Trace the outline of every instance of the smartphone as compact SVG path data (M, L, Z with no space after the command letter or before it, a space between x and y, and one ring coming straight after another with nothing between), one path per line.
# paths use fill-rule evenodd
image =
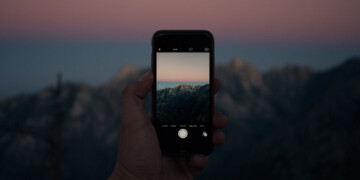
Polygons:
M209 31L201 30L162 30L154 33L152 40L152 69L154 76L154 82L152 92L152 120L159 140L162 153L168 155L173 155L210 154L213 149L213 145L212 141L213 131L212 125L214 108L214 95L213 91L214 69L214 40L213 36Z

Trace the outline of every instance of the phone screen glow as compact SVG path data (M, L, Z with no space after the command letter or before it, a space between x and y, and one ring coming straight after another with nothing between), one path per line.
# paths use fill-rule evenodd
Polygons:
M204 124L209 121L210 115L210 86L209 82L210 76L209 68L210 64L210 52L156 52L156 65L157 69L156 74L156 122L164 127L204 127Z

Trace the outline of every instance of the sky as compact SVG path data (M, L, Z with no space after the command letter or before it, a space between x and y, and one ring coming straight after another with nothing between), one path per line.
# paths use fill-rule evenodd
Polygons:
M209 71L210 65L209 67L210 58L209 53L200 52L200 53L195 52L191 53L159 53L159 51L156 55L157 59L156 63L157 71L157 81L164 82L209 82Z
M280 67L290 63L308 66L318 71L325 70L340 64L352 56L360 56L360 14L358 10L360 6L360 0L255 0L185 0L181 1L147 0L133 0L129 1L111 0L65 0L61 1L33 0L26 1L18 0L1 0L0 5L0 100L17 94L37 92L50 85L55 83L56 74L62 72L65 81L82 82L96 86L111 80L123 65L130 64L145 68L150 68L151 36L158 29L206 29L211 31L215 38L215 64L227 63L231 58L238 57L251 63L260 70L265 72L274 67Z

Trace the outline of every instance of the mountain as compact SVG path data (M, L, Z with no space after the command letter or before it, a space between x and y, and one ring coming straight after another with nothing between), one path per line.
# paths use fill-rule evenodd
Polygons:
M60 86L61 93L57 94L60 85L49 87L39 93L23 95L8 99L0 103L0 146L2 147L0 151L0 179L39 179L39 177L46 179L56 176L56 173L62 173L64 179L72 179L76 178L83 179L100 179L106 177L111 173L114 166L117 149L121 112L122 89L128 84L135 81L146 71L129 66L125 66L120 71L118 75L112 80L100 87L94 87L84 84L65 83ZM63 113L64 124L58 125L56 115L57 110ZM57 163L61 167L54 167L54 160L60 155L56 153L59 148L60 150L61 161ZM145 98L148 105L148 112L150 103L149 98ZM58 129L62 129L62 133L53 133Z
M293 65L287 65L282 68L273 69L259 77L256 69L247 67L248 71L252 71L243 77L243 81L250 81L256 77L258 86L253 86L245 92L242 83L224 84L218 94L216 104L217 108L226 114L237 115L236 118L230 117L228 126L225 130L227 141L224 146L216 150L210 160L209 167L200 175L199 179L358 179L360 174L357 170L360 162L359 123L360 115L359 111L360 103L360 58L355 57L347 60L344 64L324 72L313 72L310 68ZM241 94L231 94L229 90L231 86L235 86L248 97L258 92L255 87L263 86L263 93L259 93L256 97L249 99L241 99ZM222 82L229 77L229 72L216 70L217 74ZM226 102L222 97L229 97L230 105L225 103L225 110L222 103ZM231 74L230 79L241 75L237 74ZM259 112L255 112L257 108L263 109Z
M228 126L224 130L228 140L210 156L210 163L197 179L359 179L360 145L360 122L360 58L355 57L347 60L342 64L326 71L316 72L307 67L291 64L262 73L249 63L237 58L229 63L216 66L215 76L220 79L222 87L215 97L215 109L227 115L229 120ZM130 66L124 66L112 80L99 87L93 87L85 84L63 83L49 87L38 93L18 96L4 100L0 104L0 179L48 179L60 173L64 179L103 179L108 177L115 163L121 112L122 89L127 85L137 80L146 70ZM192 87L184 85L168 92L168 96L175 97L180 94L189 94L199 91L199 87ZM149 113L151 103L149 96L145 98L146 109Z
M209 118L209 109L210 101L209 102L210 93L209 84L201 86L200 85L196 86L192 85L182 84L175 87L171 88L162 89L157 91L157 100L156 98L157 105L157 109L156 118L158 123L165 124L179 124L176 122L184 122L184 124L204 124Z

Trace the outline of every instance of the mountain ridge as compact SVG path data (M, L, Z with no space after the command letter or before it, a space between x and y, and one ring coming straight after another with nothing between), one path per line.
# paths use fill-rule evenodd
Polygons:
M203 85L195 85L181 84L172 88L168 88L157 90L156 101L156 106L157 110L156 115L157 122L161 124L178 124L179 121L185 124L204 124L209 118L209 107L210 103L209 98L210 94L209 84Z
M348 58L344 63L325 71L318 72L302 66L288 65L262 73L249 63L240 59L236 59L227 64L216 66L215 75L223 85L215 97L215 108L228 116L229 126L224 130L227 136L227 142L210 156L210 164L197 179L218 179L226 177L236 179L267 179L272 176L276 179L305 179L314 178L321 179L355 177L360 177L356 164L360 162L359 127L360 87L360 57ZM49 137L56 125L54 117L55 105L60 97L60 106L64 114L64 127L62 137L64 176L76 178L104 178L110 174L115 163L121 112L122 88L135 81L148 69L139 69L129 66L124 68L111 80L101 86L95 87L84 84L63 83L60 95L55 99L57 86L51 86L37 93L12 97L0 102L0 144L2 148L0 152L0 175L5 179L47 177L46 172L53 168L48 165L51 152ZM148 95L145 99L146 111L150 111L150 99ZM90 156L98 163L87 163ZM95 173L88 175L89 170Z

